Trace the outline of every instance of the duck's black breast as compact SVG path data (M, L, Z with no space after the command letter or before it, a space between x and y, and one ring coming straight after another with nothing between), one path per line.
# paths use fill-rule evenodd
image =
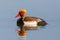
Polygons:
M22 17L21 19L20 17L17 21L17 26L23 26L24 24Z

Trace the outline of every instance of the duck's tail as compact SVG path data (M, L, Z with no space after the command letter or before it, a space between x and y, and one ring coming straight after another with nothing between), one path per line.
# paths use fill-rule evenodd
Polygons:
M47 21L46 23L44 20L37 23L38 26L43 26L47 25Z

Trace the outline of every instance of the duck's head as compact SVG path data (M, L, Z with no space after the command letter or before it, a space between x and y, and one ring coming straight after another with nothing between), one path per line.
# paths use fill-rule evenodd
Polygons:
M23 9L24 10L20 10L16 17L16 18L20 16L22 18L26 17L26 15L27 11Z

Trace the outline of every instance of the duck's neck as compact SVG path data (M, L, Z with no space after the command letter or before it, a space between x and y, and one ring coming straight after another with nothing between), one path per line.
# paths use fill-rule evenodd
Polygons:
M22 17L21 15L21 18L23 21L26 16Z

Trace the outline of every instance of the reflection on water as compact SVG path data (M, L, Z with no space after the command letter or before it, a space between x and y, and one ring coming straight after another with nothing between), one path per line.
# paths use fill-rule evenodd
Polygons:
M26 37L22 36L20 36L20 40L26 40Z

